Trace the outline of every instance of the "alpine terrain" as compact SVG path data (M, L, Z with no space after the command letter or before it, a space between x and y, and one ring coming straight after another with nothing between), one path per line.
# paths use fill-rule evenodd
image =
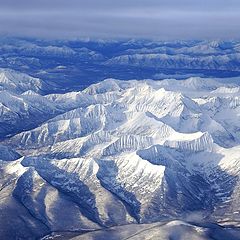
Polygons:
M177 80L172 78L157 80L120 80L109 78L79 89L64 88L53 81L46 80L4 67L0 71L0 227L0 239L145 239L214 239L231 240L240 239L240 148L240 77L227 77L223 78L211 77L187 76ZM165 59L166 55L151 55L150 59L145 49L134 49L124 51L124 55L108 60L103 64L138 65L138 61L143 64L162 63L155 59ZM50 51L56 54L75 54L68 49L47 48L41 53L46 55ZM194 48L194 52L200 49L213 52L214 45L206 49L205 45ZM102 59L102 55L91 52L93 59ZM190 60L182 55L182 60L178 59L179 64ZM219 63L205 64L212 68L217 67ZM172 64L174 60L172 56L165 64ZM239 66L232 62L232 66L236 71ZM81 49L82 55L89 52L85 49ZM218 61L225 61L227 57L221 57ZM183 49L188 52L193 49Z

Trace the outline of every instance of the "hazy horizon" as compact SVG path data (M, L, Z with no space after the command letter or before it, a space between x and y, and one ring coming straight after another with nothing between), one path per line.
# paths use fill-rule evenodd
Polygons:
M189 0L172 0L168 1L164 0L134 0L130 1L124 0L120 1L100 0L102 1L92 0L87 1L79 0L73 0L69 2L62 0L54 0L50 1L44 0L36 1L24 0L20 1L14 0L0 0L0 36L17 37L24 37L48 39L79 39L83 38L98 39L132 39L177 40L196 40L200 39L213 40L240 39L240 34L238 30L240 19L240 1L234 0L225 1L221 0L214 0L210 1L202 0L197 2Z

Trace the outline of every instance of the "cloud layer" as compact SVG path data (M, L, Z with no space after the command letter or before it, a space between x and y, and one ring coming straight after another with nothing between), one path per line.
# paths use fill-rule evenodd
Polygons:
M109 0L24 0L0 0L0 35L40 37L47 38L80 38L84 37L97 38L146 38L169 39L225 39L240 38L239 24L240 20L240 0L199 0L197 1L189 0Z

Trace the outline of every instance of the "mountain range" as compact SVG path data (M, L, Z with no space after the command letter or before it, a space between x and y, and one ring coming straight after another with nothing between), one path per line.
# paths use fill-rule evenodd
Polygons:
M208 77L233 77L240 76L240 41L208 41L204 40L186 41L168 41L130 40L77 40L45 40L29 38L11 38L0 38L0 67L8 68L28 74L36 78L40 78L49 83L58 85L60 87L54 92L60 92L82 90L90 85L108 78L125 80L138 79L163 79L171 77L178 79L182 79L193 76ZM52 88L48 93L52 93L55 88Z
M240 160L240 91L239 78L191 77L180 80L171 78L163 80L118 80L111 77L80 90L61 89L59 84L10 69L0 69L0 185L1 239L46 239L57 238L59 234L65 239L72 237L76 239L143 239L147 236L157 239L161 236L165 239L177 239L181 235L183 240L192 235L197 239L233 239L239 239L240 210ZM204 45L193 50L215 53L215 48L225 48L227 54L230 47L213 42L207 49ZM135 58L123 58L108 59L105 65L112 64L136 64ZM129 51L134 56L139 56L139 49ZM152 64L152 58L148 58L146 64ZM45 51L59 51L51 48ZM93 58L103 58L98 55Z

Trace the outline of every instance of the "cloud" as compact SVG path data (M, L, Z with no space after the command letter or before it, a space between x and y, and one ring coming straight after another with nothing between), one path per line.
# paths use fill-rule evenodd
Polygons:
M240 0L199 0L197 1L187 0L107 0L39 0L0 0L0 35L40 37L49 38L75 38L79 37L102 38L147 38L170 39L218 39L239 38L238 24L240 21Z

